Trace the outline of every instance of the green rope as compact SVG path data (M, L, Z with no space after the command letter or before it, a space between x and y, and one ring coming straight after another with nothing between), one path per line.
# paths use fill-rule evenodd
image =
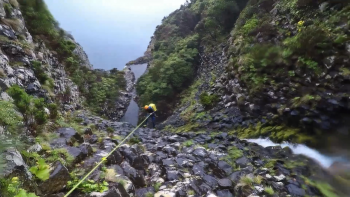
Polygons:
M136 127L129 135L125 137L123 141L116 146L107 156L102 158L101 160L89 173L74 186L64 197L68 197L80 184L96 170L103 162L107 160L107 158L123 144L138 128L151 116L154 112L153 112Z

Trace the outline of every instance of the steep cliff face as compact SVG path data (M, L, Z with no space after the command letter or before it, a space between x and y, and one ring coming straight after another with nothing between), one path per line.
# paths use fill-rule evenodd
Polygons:
M61 29L51 15L43 1L31 0L27 1L4 0L0 2L0 91L0 138L2 142L0 146L0 196L7 196L25 195L26 191L31 191L41 196L48 196L47 190L58 191L64 187L70 178L66 167L71 157L77 153L75 148L60 149L67 144L74 143L74 141L58 139L61 134L66 137L70 135L69 131L60 134L57 128L75 127L79 132L84 132L76 121L72 121L74 112L79 109L86 108L113 120L119 120L125 112L131 98L128 94L133 83L134 77L130 71L119 71L115 69L108 71L93 70L86 54L78 43ZM48 164L56 171L51 173L52 179L44 183L46 179L36 173L44 172L49 177L47 169ZM37 184L50 186L52 188L38 189ZM79 144L83 142L79 137ZM54 187L60 185L59 189Z
M15 84L25 89L27 93L35 96L44 97L49 100L53 101L53 96L58 95L65 95L63 104L67 104L66 108L75 108L82 104L81 98L78 91L78 87L69 79L65 71L64 66L46 46L43 42L35 43L27 29L22 15L20 9L16 6L12 6L9 1L1 1L1 14L3 15L1 27L1 67L2 71L1 82L2 91L6 91L7 89ZM70 94L65 94L69 89ZM33 66L33 64L38 65L38 67ZM6 18L7 15L11 18Z
M200 113L219 111L226 108L236 112L230 116L242 118L229 120L226 126L244 137L255 137L266 136L278 141L285 140L311 144L315 146L331 146L335 141L347 148L348 134L347 128L348 98L347 88L349 60L349 26L348 22L349 6L347 2L313 1L263 1L253 0L246 5L238 1L219 1L215 3L207 1L192 1L167 17L157 29L154 37L153 60L150 64L150 72L141 79L138 85L141 102L157 101L164 116L168 116L172 110L181 108L181 113L188 109L200 108L194 115ZM187 48L196 49L191 59L185 59L181 62L164 56L164 54L181 56L180 43L184 43ZM197 84L193 83L198 92L192 93L185 89L195 76ZM199 103L191 104L180 97L187 97L191 93ZM225 16L231 14L231 21L225 23ZM164 73L151 72L153 66L155 70L164 70ZM252 129L247 131L238 127L250 127ZM330 141L328 133L335 130ZM184 105L174 105L181 100ZM184 118L193 121L193 116ZM159 78L155 77L161 74L164 75ZM229 10L230 5L235 9ZM271 129L276 124L277 128ZM219 18L223 22L217 22ZM264 128L264 132L259 131Z

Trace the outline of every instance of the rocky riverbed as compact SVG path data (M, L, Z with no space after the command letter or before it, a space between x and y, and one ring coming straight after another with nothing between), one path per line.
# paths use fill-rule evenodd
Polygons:
M127 144L123 144L108 158L106 163L95 171L88 179L97 183L108 182L108 191L83 193L80 187L70 196L93 196L97 197L118 196L122 197L131 196L143 197L154 196L216 196L220 197L239 196L323 196L320 190L324 181L328 181L333 178L318 164L305 156L292 154L291 149L278 146L265 148L254 143L250 143L224 132L220 133L209 131L201 132L173 133L145 128L141 128L136 131ZM82 125L96 125L98 132L87 128L83 136L71 128L61 128L57 131L60 137L50 142L50 146L54 149L59 148L65 148L73 158L73 165L66 168L59 161L52 166L50 179L42 183L40 188L43 196L63 196L68 189L65 185L75 176L80 179L117 145L134 127L127 123L109 121L82 113L78 117L82 119ZM113 135L107 136L107 130L111 133L109 128L113 128ZM34 151L41 152L40 148Z

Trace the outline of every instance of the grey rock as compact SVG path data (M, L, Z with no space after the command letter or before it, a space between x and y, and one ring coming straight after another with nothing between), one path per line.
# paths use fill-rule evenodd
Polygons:
M287 185L288 192L293 196L305 196L305 191L302 189L293 184L288 184L290 185Z
M275 180L279 182L285 179L285 176L282 174L278 176L274 176Z
M6 161L6 166L5 168L0 174L6 177L16 172L16 173L20 172L22 176L23 175L25 176L29 179L32 179L32 175L29 171L28 167L23 159L21 155L16 149L12 148L8 148L4 153L4 154Z
M230 179L226 178L224 179L219 179L218 182L219 187L224 189L228 189L232 187L232 181Z
M201 148L196 148L193 153L193 155L198 157L203 158L207 156L207 152L205 148L199 147Z
M218 164L218 168L226 173L226 175L228 175L232 173L232 168L227 162L223 161L219 161Z
M12 97L9 96L6 92L2 92L0 95L1 100L3 100L11 102L13 101Z
M329 8L329 2L324 2L322 3L321 3L319 7L321 12L323 12Z
M240 171L235 171L237 172L233 172L229 177L230 180L235 183L239 183L238 182L240 179L242 175L243 177L243 173Z
M70 179L70 176L67 168L61 164L62 163L58 161L56 162L55 162L51 169L50 175L49 179L40 184L41 191L46 194L52 194L60 191L65 187L67 183Z
M37 144L30 146L32 147L29 147L27 151L30 152L38 152L42 150L42 146L38 143L35 143Z
M218 190L216 193L218 197L234 197L232 193L231 194L230 190L226 189L224 190Z
M242 167L246 167L249 162L249 161L247 157L242 157L238 159L234 162L239 166Z

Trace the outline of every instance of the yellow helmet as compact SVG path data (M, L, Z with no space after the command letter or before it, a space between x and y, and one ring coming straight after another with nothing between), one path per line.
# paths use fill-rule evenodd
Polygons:
M150 107L148 105L145 105L144 109L146 110Z

